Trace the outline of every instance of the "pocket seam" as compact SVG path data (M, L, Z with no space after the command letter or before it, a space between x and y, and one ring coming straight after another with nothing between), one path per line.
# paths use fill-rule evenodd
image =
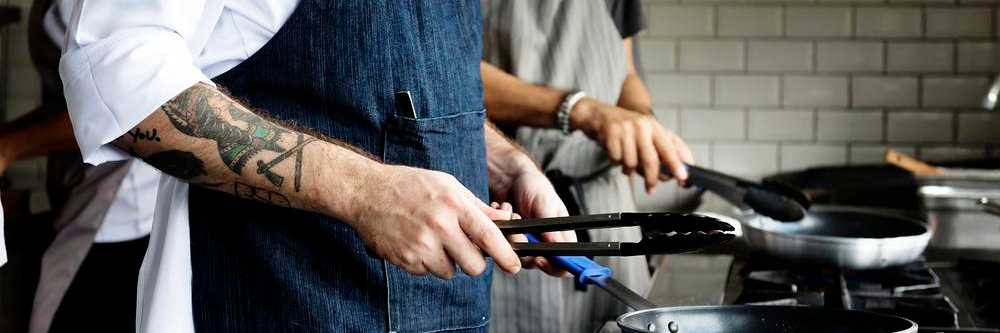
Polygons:
M405 116L398 114L392 114L395 118L404 120L420 122L425 121L445 120L447 119L461 117L476 114L484 114L487 110L484 108L479 110L462 112L453 114L433 117L425 118L414 118Z

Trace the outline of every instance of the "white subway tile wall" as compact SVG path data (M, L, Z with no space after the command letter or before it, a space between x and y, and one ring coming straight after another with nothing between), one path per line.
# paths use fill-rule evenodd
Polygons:
M779 103L780 81L778 76L730 76L720 75L715 78L714 92L716 105L733 106L777 106Z
M992 16L990 7L930 7L926 9L927 22L926 27L926 33L928 37L990 37L993 31L993 26L991 23Z
M996 42L962 42L958 44L958 71L963 73L972 72L984 72L995 73L1000 71L1000 48Z
M774 141L812 141L814 132L815 122L814 112L810 110L750 110L749 114L748 129L749 139L753 140Z
M680 69L693 71L712 70L722 71L729 70L742 70L744 62L744 47L742 42L718 41L680 41Z
M751 36L755 37L778 36L782 35L781 7L775 6L743 6L741 7L722 7L718 9L718 24L720 36Z
M817 49L817 70L823 72L880 72L883 68L883 43L879 42L818 42Z
M658 109L670 110L664 121L699 150L714 168L751 177L811 166L882 163L886 146L932 161L1000 155L1000 114L977 110L993 77L1000 71L1000 0L646 0L649 27L638 39L642 67ZM648 42L652 50L642 50Z
M746 132L745 111L739 110L716 110L686 109L681 111L680 118L680 135L691 140L744 140L746 137Z
M849 97L848 85L849 81L846 76L796 76L786 76L784 80L783 101L786 106L799 107L809 106L824 107L848 107Z
M785 35L799 37L850 37L852 33L852 7L808 6L789 6L785 8ZM720 6L730 6L731 1L725 1Z
M817 140L823 142L881 142L883 139L883 115L881 111L839 110L818 110L817 127Z
M934 72L943 73L953 72L954 66L954 45L950 43L933 42L929 43L921 42L892 42L888 44L887 59L887 72L903 72L926 73ZM979 46L970 51L967 67L974 69L988 66L976 53L982 53Z
M908 111L906 112L892 112L888 114L887 137L889 142L911 143L922 142L947 142L952 141L954 125L953 123L954 115L947 112Z
M922 10L918 7L861 7L856 10L857 19L856 24L856 34L860 37L892 38L899 37L920 37L922 30Z
M852 85L853 107L915 107L918 103L918 81L916 77L897 77L875 76L856 76L852 78Z
M812 43L806 42L778 41L750 41L748 45L748 68L750 71L803 72L808 72L812 70L813 66L813 48Z

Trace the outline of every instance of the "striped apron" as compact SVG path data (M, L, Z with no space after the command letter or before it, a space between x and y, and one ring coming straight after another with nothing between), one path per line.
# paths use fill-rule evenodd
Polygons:
M604 1L507 1L483 0L484 42L484 60L528 82L560 89L579 89L601 102L616 104L628 70L623 40L613 22ZM571 279L550 278L535 269L512 276L495 273L493 283L491 332L592 332L605 322L627 311L626 307L604 292L592 287L583 292L575 288ZM518 128L516 139L546 171L556 170L577 180L571 190L583 214L636 210L633 195L628 179L617 166L609 169L605 149L579 131L566 135L554 129ZM643 295L648 290L650 278L645 256L630 257L597 257L596 261L613 269L616 279ZM642 235L637 227L590 230L591 241L638 241Z

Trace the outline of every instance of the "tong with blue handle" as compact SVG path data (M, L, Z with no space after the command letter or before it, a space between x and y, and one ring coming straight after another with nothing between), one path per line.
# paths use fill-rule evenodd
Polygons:
M638 242L580 242L566 243L530 242L526 243L518 242L510 243L519 256L624 256L684 253L727 242L736 236L730 232L736 230L733 226L721 220L703 215L679 213L610 213L552 218L494 221L504 234L521 234L634 226L642 227L643 238Z
M577 283L583 285L595 285L607 291L608 293L617 298L625 304L637 310L652 308L657 306L636 293L612 277L613 273L610 268L603 266L584 256L548 256L547 258L550 262L571 273L574 277ZM534 235L530 234L526 234L529 242L533 244L544 244Z

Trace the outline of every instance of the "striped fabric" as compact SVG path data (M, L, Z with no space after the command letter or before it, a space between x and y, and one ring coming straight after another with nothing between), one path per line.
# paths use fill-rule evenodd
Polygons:
M609 14L605 1L517 0L483 0L484 38L484 60L526 81L561 89L581 89L595 99L612 104L617 101L627 70L623 42ZM581 291L575 289L572 280L549 277L538 271L524 271L515 276L495 273L493 283L491 332L593 332L605 322L627 311L626 307L596 287ZM600 146L579 131L567 136L556 130L519 128L516 138L546 170L559 170L567 176L586 179L577 183L573 191L584 214L635 210L634 198L628 180L617 167L608 169L606 155ZM651 283L645 257L609 257L596 260L612 268L618 280L644 295ZM637 241L642 237L638 228L590 230L592 241Z

